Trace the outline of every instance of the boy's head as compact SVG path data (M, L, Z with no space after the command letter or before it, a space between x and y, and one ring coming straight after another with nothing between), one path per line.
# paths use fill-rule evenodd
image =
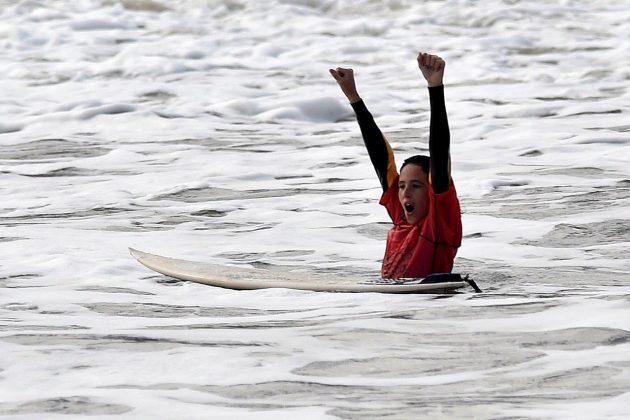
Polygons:
M430 187L429 181L430 165L430 160L428 156L417 155L406 159L401 167L399 181L399 200L403 208L406 220L409 224L414 225L423 221L428 212L429 202L428 190Z
M430 173L430 157L423 155L416 155L408 158L404 161L400 169L401 174L403 169L409 164L419 165L427 175Z

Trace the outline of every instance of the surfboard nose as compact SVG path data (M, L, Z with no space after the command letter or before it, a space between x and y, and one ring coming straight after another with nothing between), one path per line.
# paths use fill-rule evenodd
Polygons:
M131 256L132 256L136 259L140 258L140 251L137 250L133 248L129 247L128 249Z

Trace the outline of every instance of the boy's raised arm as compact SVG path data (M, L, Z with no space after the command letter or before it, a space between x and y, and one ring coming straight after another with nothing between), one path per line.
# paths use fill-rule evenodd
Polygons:
M388 189L397 174L392 150L382 133L376 124L371 114L358 94L352 69L342 68L330 69L330 73L339 85L342 91L348 99L355 112L365 145L384 192Z
M441 193L447 191L450 183L450 133L445 105L443 79L445 64L444 60L437 56L424 53L419 53L417 59L419 68L427 82L429 91L431 112L429 141L431 177L431 184L435 193Z

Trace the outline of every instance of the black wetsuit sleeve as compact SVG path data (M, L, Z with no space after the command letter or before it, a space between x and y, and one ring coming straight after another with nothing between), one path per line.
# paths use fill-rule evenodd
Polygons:
M390 158L386 141L382 133L376 124L371 114L362 100L350 104L355 112L362 136L371 161L375 169L384 192L389 188L387 172Z
M450 183L449 164L450 134L444 96L444 85L435 87L429 87L430 105L431 109L429 141L430 161L430 165L433 191L437 194L447 191Z

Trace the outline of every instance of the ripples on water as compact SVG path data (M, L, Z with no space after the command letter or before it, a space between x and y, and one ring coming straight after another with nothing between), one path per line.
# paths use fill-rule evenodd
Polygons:
M628 169L628 10L613 1L524 2L520 1L461 2L362 1L346 4L333 1L132 1L43 2L1 2L0 188L4 194L0 216L0 415L18 417L279 418L625 418L630 415L629 228L630 173ZM229 291L181 282L150 272L128 257L127 246L179 257L282 271L294 269L369 276L378 271L388 227L384 211L377 204L379 190L350 110L327 73L328 66L353 65L364 98L401 157L427 149L428 102L412 60L418 48L439 52L447 58L447 102L452 132L453 171L462 203L465 239L455 266L478 281L485 293L440 296L311 293L287 290Z

